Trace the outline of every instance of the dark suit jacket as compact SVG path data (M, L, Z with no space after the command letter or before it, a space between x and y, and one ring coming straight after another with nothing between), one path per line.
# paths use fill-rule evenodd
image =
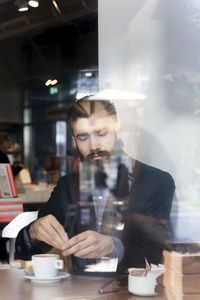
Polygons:
M144 256L152 263L160 263L162 256L162 251L165 241L168 237L169 230L168 229L171 206L175 187L172 177L167 173L155 168L136 161L133 173L130 177L132 182L128 204L128 208L124 215L125 226L122 238L124 244L125 250L124 258L118 268L119 272L123 272L127 267L134 266L140 266L144 265ZM77 197L75 189L74 175L70 174L60 179L49 200L39 211L39 218L52 213L65 228L68 233L70 231L72 224L70 217L66 218L69 211L69 204L77 204ZM33 253L39 253L48 251L50 246L42 242L32 243L32 247L27 247L24 241L24 228L19 233L16 242L16 252L18 257L24 259L29 259ZM79 233L85 229L80 223L79 217L77 218L72 235Z
M157 264L162 263L162 250L166 247L166 243L171 237L170 214L175 188L174 182L170 174L153 167L141 163L137 161L136 162L133 175L133 180L127 212L125 216L125 226L122 239L125 249L124 257L118 266L118 273L122 273L129 267L145 267L145 256L150 263Z

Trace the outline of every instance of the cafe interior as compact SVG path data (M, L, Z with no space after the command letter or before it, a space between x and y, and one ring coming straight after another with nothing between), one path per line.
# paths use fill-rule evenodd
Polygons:
M198 283L200 279L200 186L199 182L200 166L200 124L200 75L200 42L199 38L200 4L194 0L32 0L0 0L0 286L2 298L21 300L125 299L135 300L143 299L200 300L200 290ZM83 266L84 270L77 269L76 254L64 255L62 250L50 243L51 247L31 252L21 254L18 234L22 232L26 243L25 231L30 241L34 240L31 229L37 218L44 217L45 206L51 196L56 205L58 199L51 193L63 177L68 178L73 174L73 180L65 183L65 187L75 185L76 202L66 199L67 209L63 226L70 240L87 231L77 230L79 225L100 237L109 237L112 241L112 251L94 259ZM119 123L120 129L114 133L120 150L104 160L93 157L93 162L85 160L79 148L75 149L74 142L76 138L68 123L71 107L85 97L89 97L90 113L95 115L91 108L100 102L109 101L113 107ZM56 258L57 267L52 267L56 273L50 276L50 264L54 263ZM9 143L6 149L2 147L4 135ZM34 268L36 259L39 263L39 271ZM8 160L1 158L1 152ZM40 275L45 270L46 276Z

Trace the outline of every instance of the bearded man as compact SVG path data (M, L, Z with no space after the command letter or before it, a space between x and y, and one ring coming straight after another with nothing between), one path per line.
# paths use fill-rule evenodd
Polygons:
M124 225L124 230L119 234L116 226L115 230L108 230L109 219L114 206L109 206L109 212L106 217L106 211L107 203L113 202L113 196L118 200L115 192L110 191L109 195L113 194L111 202L108 197L102 211L102 226L98 227L93 226L85 227L80 220L80 213L78 213L71 233L72 221L65 219L70 206L79 202L74 174L69 173L60 179L48 201L39 211L38 219L20 231L16 241L16 248L17 256L24 259L30 259L32 254L43 253L54 247L61 250L64 256L72 255L73 268L83 270L86 264L104 257L118 258L121 262L118 268L122 273L129 266L143 266L146 258L151 263L160 263L162 259L162 252L169 233L169 221L172 202L175 187L173 179L168 173L142 163L127 156L122 149L122 143L120 139L120 129L115 108L113 104L106 100L90 100L86 97L74 103L68 110L68 125L72 133L72 143L78 154L83 165L82 171L89 166L100 166L101 172L94 178L102 178L104 191L107 187L106 178L111 175L112 170L105 176L104 166L108 166L109 161L120 162L122 173L117 174L117 189L120 185L129 191L122 191L124 204L121 209L115 211L115 215L120 215ZM100 189L94 187L96 198L94 196L94 190L91 191L93 195L91 202L94 207L94 219L98 218L97 212L102 201L102 195L96 195Z

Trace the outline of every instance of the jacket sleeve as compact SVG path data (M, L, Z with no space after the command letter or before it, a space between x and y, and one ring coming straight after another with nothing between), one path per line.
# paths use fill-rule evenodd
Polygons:
M54 215L59 222L64 225L65 220L65 216L67 212L67 198L69 197L68 193L68 189L66 177L62 177L59 181L57 185L54 189L47 203L45 203L39 212L38 217L39 218L43 217L50 214ZM48 252L51 248L51 246L45 243L35 239L33 240L30 239L28 231L31 224L20 230L16 239L15 247L16 249L16 257L25 260L29 260L33 254L43 253Z
M162 262L162 252L165 247L166 242L171 235L170 214L174 193L175 187L173 179L168 173L155 169L147 169L139 179L135 186L136 191L134 195L135 197L131 199L132 202L129 210L126 216L125 227L123 235L123 243L125 248L124 257L122 261L118 267L118 271L123 273L128 267L145 267L145 256L149 262L149 263L158 264Z

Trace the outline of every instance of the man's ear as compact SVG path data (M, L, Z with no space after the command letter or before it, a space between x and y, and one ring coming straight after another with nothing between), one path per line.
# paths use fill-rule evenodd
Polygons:
M74 149L77 149L77 146L76 141L74 136L72 136L72 145Z

